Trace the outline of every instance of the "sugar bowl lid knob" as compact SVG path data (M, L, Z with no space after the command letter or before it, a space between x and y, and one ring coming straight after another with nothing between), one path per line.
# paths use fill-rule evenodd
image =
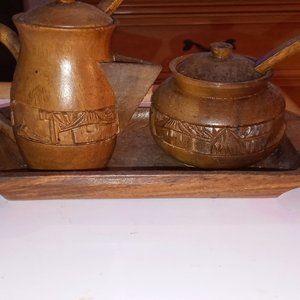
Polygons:
M216 42L211 44L211 51L213 55L214 58L222 59L223 60L227 59L231 57L232 53L233 46L231 44L224 42Z

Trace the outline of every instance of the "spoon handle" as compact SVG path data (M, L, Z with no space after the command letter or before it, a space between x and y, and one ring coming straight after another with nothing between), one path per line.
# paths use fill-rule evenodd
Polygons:
M112 15L117 9L120 6L123 1L124 0L103 0L98 4L98 8L99 8L103 11L107 13L108 15Z
M298 36L285 42L276 48L272 50L264 56L260 58L256 61L255 70L260 73L263 74L274 66L274 65L288 57L300 51L300 36Z

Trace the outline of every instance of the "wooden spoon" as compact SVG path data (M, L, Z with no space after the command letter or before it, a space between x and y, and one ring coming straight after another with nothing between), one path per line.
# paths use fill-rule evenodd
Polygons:
M273 67L276 64L290 56L300 51L300 36L298 36L285 42L262 57L257 60L255 66L255 70L259 73L263 74Z

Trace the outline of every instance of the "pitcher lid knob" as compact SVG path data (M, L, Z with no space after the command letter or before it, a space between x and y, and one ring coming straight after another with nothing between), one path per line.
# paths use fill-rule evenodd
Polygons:
M224 60L230 58L232 54L232 51L233 47L230 43L222 42L216 42L211 44L211 51L213 55L213 57Z

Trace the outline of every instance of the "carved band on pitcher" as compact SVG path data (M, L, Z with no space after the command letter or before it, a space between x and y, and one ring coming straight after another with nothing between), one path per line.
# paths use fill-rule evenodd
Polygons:
M18 106L17 104L13 111L14 125L16 134L26 139L36 142L45 144L66 146L71 145L78 145L94 143L111 139L118 133L118 125L117 118L114 106L104 108L96 110L80 111L49 111L42 109L33 109L32 107L30 112L22 106L18 113Z
M280 129L284 130L284 125L281 125L283 116L281 116L277 119L251 125L238 127L214 126L198 125L185 122L172 118L152 108L154 127L153 134L171 146L179 148L186 151L215 156L235 156L257 153L276 143L278 137L272 134L274 126L283 127Z

